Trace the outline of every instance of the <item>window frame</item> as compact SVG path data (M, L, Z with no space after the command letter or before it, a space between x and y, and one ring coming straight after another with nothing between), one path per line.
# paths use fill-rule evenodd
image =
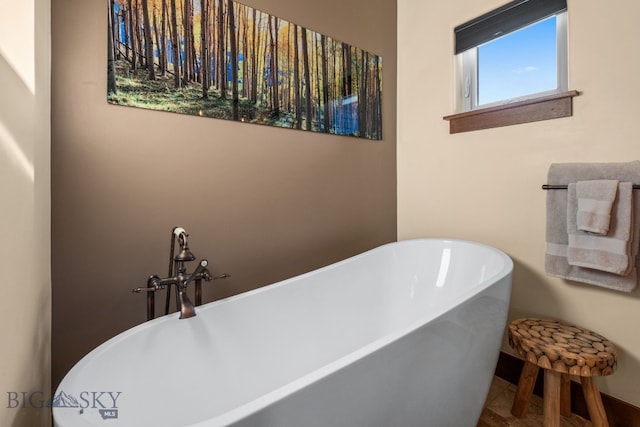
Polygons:
M484 42L457 54L454 57L455 83L455 103L457 112L462 113L534 99L565 92L568 90L568 46L567 11L565 10L550 15L530 23L526 26L534 25L552 16L556 16L556 52L557 60L556 64L557 82L557 87L551 90L527 94L519 97L505 99L490 103L478 105L478 49L481 45L490 41ZM527 26L512 31L501 36L506 37Z

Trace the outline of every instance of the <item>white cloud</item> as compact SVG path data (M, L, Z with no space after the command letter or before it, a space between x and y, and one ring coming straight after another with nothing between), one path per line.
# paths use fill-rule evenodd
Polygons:
M533 66L527 66L525 67L512 70L513 73L520 74L526 72L530 72L537 71L538 69L537 67Z

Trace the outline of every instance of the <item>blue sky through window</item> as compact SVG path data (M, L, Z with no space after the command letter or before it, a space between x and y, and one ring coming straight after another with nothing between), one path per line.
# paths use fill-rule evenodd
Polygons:
M557 69L556 20L554 16L492 41L478 47L478 104L481 105L522 96L533 93L557 89Z

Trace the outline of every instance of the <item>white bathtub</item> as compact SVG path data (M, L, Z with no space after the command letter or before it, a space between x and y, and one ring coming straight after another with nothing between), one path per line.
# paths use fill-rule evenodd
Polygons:
M176 313L139 325L102 344L77 363L58 387L53 412L56 427L91 426L179 427L183 426L286 427L475 427L494 372L505 324L511 289L512 260L494 248L471 242L436 239L420 239L388 244L324 268L256 290L198 307L196 317L179 321Z

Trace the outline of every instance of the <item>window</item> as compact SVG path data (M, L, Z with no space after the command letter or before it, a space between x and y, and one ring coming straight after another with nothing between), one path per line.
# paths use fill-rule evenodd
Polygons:
M566 0L516 0L457 27L455 31L456 45L456 109L463 112L567 91L567 47Z

